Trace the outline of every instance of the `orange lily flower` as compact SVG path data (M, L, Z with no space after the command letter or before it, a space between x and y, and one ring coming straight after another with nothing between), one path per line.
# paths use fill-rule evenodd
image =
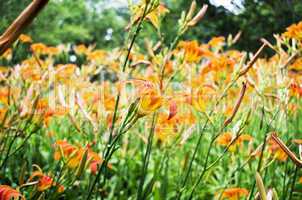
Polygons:
M31 49L35 54L39 55L43 54L47 54L47 46L45 44L41 43L36 43L31 45Z
M270 139L268 142L269 145L268 150L271 155L274 155L277 160L282 161L286 161L288 156L287 155L280 147L273 139Z
M163 102L163 98L160 93L160 92L153 83L149 81L140 80L136 80L135 79L134 84L137 84L139 100L138 109L138 117L142 117L152 113L153 112L157 110L162 106Z
M0 200L5 200L18 199L25 200L25 199L18 191L14 189L9 186L5 185L0 185Z
M70 79L72 75L74 75L76 71L77 67L76 65L72 64L67 64L65 65L59 65L55 68L57 68L56 73L56 80L63 81L67 79Z
M299 41L302 41L302 21L296 24L293 24L287 28L285 33L282 35L285 36L287 38L291 39L295 39Z
M55 147L56 149L54 155L54 159L56 160L60 160L63 155L68 161L67 162L67 166L73 169L79 166L84 155L86 149L84 148L75 146L70 144L66 141L64 140L60 140L55 143ZM97 171L98 165L102 163L103 159L96 153L91 150L90 149L88 145L88 154L87 159L89 163L90 167L90 170L94 175ZM112 168L111 164L108 164L107 168Z
M38 183L37 184L37 190L41 192L47 190L53 186L57 186L58 188L57 192L58 191L60 193L64 191L64 186L60 185L55 182L54 181L50 176L46 175L42 172L40 168L38 168L38 170L33 172L30 178L29 179L30 181L34 179L37 179Z
M87 57L87 58L89 61L100 62L107 56L107 52L103 50L94 50L96 51L88 52Z
M230 153L231 152L234 152L237 148L238 147L242 146L243 142L246 141L251 141L253 137L247 134L241 134L236 140L229 148ZM222 146L227 146L232 142L234 138L232 133L230 132L225 132L218 137L216 141L217 143L218 144Z
M179 121L177 116L173 116L172 118L168 118L170 117L170 112L169 115L165 113L160 113L158 118L158 122L156 127L155 130L155 135L157 139L161 142L167 142L171 141L171 139L175 138L176 135L177 137L177 124Z
M221 200L225 199L232 200L238 200L242 197L246 197L249 193L249 191L243 188L229 188L225 190L224 190L221 197Z
M60 53L60 49L56 47L48 47L44 50L46 50L46 54L50 56L54 56L59 54Z
M141 117L142 117L151 113L155 111L161 107L162 103L162 97L155 91L150 91L147 93L142 95L140 98L138 110L138 116Z
M19 40L23 43L32 43L33 42L31 37L27 35L23 34L22 33L19 37Z
M214 37L207 43L213 48L218 48L222 47L225 43L225 38L222 36L218 37Z
M74 47L74 49L76 53L76 54L81 55L87 55L88 54L90 50L83 44L81 44L79 45Z
M301 97L302 95L302 88L299 84L295 83L292 83L290 86L290 92L292 96Z
M197 111L201 112L205 112L208 105L210 101L210 99L214 98L216 90L210 86L204 86L199 88L195 91L193 91L193 95L191 97L191 104Z
M178 46L179 48L184 49L185 57L185 61L187 61L189 63L194 63L199 62L202 57L202 55L205 53L199 45L197 41L181 41Z

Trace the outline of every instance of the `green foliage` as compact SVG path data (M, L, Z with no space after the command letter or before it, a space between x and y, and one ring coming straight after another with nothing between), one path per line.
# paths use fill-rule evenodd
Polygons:
M118 17L117 12L121 12L121 10L107 9L104 10L91 6L103 1L98 0L94 1L89 1L90 4L83 0L66 0L62 1L56 0L52 0L34 22L26 31L36 41L42 41L47 44L54 45L62 43L95 43L101 47L105 45L111 47L119 45L122 40L123 35L121 30L125 27L126 23L125 19L121 17ZM21 1L11 0L0 5L0 11L1 15L0 24L0 32L3 32L8 26L30 2L30 0ZM108 28L113 29L113 38L109 42L104 39Z
M226 36L229 34L236 34L241 30L243 33L241 38L236 47L242 49L249 51L255 51L260 45L259 38L263 37L271 41L273 40L273 33L283 32L286 27L301 20L302 18L302 1L298 0L287 1L279 0L261 0L257 1L253 0L244 0L244 8L243 12L237 15L234 14L222 7L216 7L209 2L211 1L197 1L200 7L205 3L209 4L209 7L205 17L197 27L193 29L186 35L186 39L195 39L201 41L206 41L215 36ZM175 25L175 20L179 17L182 10L190 5L190 1L184 0L179 1L171 0L167 0L166 2L171 11L165 22L166 25L165 30L165 36L170 36L176 29Z

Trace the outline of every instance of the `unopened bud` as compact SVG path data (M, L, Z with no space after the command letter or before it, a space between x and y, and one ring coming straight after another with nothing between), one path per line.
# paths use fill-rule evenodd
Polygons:
M195 26L204 16L207 10L208 6L206 3L197 14L188 24L188 26Z
M187 15L187 19L190 20L191 20L196 9L197 4L195 0L191 3L190 9Z
M262 200L266 200L267 198L265 188L261 177L259 173L257 171L256 174L256 185L258 189L260 196Z

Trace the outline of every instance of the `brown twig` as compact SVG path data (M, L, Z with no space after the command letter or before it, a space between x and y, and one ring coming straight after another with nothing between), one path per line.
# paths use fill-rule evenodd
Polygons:
M50 0L35 0L31 3L27 7L18 17L6 30L0 37L0 55L1 55L17 40L19 36L25 28L29 25L48 2Z

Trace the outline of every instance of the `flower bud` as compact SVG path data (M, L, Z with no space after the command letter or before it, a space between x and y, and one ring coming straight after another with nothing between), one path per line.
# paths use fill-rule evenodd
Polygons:
M208 6L206 3L197 14L188 24L188 26L195 26L204 16L207 10Z

